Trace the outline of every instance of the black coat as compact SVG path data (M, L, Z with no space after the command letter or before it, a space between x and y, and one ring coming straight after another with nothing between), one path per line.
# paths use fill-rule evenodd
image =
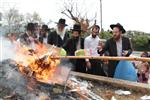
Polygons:
M48 36L47 43L53 45L60 47L62 47L67 40L68 40L69 36L68 32L67 34L66 32L63 40L62 39L60 36L60 34L59 36L55 30L54 32L50 32Z
M115 40L113 38L109 38L111 39L107 40L104 48L100 53L98 50L98 53L102 55L102 54L106 52L110 55L108 56L115 56L113 57L117 56L117 46ZM123 37L122 38L122 51L125 50L129 51L128 52L127 56L128 56L132 53L132 49L131 44L129 38ZM119 61L109 61L108 68L109 66L108 71L108 75L111 77L113 77L116 67Z
M66 43L64 44L63 48L66 50L67 54L67 55L72 56L76 55L75 54L76 49L77 51L77 45L78 41L73 38L69 38L71 39L68 39ZM74 59L70 59L71 63L75 66L75 71L80 72L85 72L86 70L85 63L85 59L76 59L76 60ZM84 49L84 39L83 38L79 38L81 39L80 42L80 49Z
M77 46L78 40L74 39L75 38L71 38L67 40L63 47L67 52L67 55L74 56L75 54L76 49L77 51ZM79 38L81 39L80 42L81 40L80 45L81 49L84 49L84 39L83 38Z

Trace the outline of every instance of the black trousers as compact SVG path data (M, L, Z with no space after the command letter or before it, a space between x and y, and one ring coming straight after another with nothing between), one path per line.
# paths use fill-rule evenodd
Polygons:
M90 74L104 76L106 76L102 67L102 65L101 60L99 60L91 59L90 61L91 65L91 69L88 69L87 73Z
M86 66L85 59L76 59L76 64L75 71L85 73L86 71L86 67L85 64Z
M114 77L115 71L117 66L119 62L120 61L109 61L108 68L108 77Z
M85 64L86 66L85 59L70 59L70 61L73 65L74 67L74 71L79 72L85 73L86 72L86 68Z

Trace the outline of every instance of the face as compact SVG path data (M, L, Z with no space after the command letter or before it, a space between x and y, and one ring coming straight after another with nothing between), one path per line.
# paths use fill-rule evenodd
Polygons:
M113 37L115 40L119 40L121 36L121 32L118 27L114 27L112 33L113 31Z
M65 26L62 24L58 24L58 29L61 33L63 31Z
M78 38L79 36L79 32L77 31L73 31L72 35L74 38Z
M94 36L98 35L99 31L100 30L96 27L94 27L92 31L92 36Z
M40 30L40 26L38 26L35 28L35 32L38 33L39 33L41 29Z
M46 29L41 29L41 33L44 34L48 33L47 32Z

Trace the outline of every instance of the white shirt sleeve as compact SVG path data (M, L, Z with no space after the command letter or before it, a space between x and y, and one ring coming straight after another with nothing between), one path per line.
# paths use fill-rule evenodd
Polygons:
M89 45L88 41L89 43L88 38L85 38L84 45L84 49L86 49L86 51L89 47L89 46L88 43ZM87 63L89 60L89 59L85 59Z

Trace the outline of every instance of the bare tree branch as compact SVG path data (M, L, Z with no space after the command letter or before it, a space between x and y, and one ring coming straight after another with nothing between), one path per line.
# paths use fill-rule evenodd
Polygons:
M81 9L77 9L79 8L77 2L76 3L72 1L74 0L69 0L66 2L64 2L64 10L61 11L62 15L63 14L74 21L76 21L74 22L80 24L82 29L84 32L88 31L90 24L89 23L95 19L96 19L96 13L93 19L92 17L92 20L89 20L87 14L88 16L88 11L85 10L87 9L83 10L85 12L83 13ZM85 2L85 0L84 1L84 2L81 3L83 6ZM82 5L81 8L83 7ZM96 23L95 21L94 24Z

